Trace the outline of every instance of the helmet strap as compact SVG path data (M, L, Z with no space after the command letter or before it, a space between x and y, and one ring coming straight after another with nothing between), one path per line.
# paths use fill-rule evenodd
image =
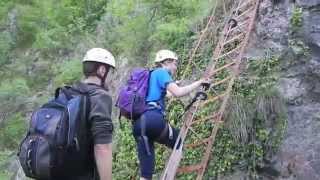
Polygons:
M100 80L101 81L100 86L103 88L105 88L105 81L107 77L108 73L108 71L109 71L107 66L104 66L106 70L106 73L105 71L104 75L101 76L100 74L97 74L97 76Z
M105 88L105 82L108 72L107 72L100 78L101 80L101 87L104 88Z

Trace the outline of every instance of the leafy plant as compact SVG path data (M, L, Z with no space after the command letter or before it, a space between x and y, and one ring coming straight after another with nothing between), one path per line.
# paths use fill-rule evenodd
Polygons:
M303 19L302 15L303 11L302 7L298 7L296 6L293 11L290 21L292 28L294 28L294 30L296 30L302 26L303 24Z
M19 113L16 114L12 115L11 116L11 117L5 121L5 122L2 127L0 127L2 133L0 135L0 148L1 150L8 149L13 149L17 147L18 146L26 131L26 122L24 117Z
M28 94L30 90L28 86L27 87L27 83L24 79L20 78L16 78L18 79L9 79L2 82L1 81L0 88L0 98L1 102L0 103L16 102L20 100L20 97L24 97Z
M54 79L54 82L55 86L70 85L77 81L79 81L83 75L82 74L82 64L80 60L71 60L69 61L65 61L56 68L55 73L57 75Z
M256 167L263 167L265 164L264 160L268 154L276 152L283 138L286 127L286 112L284 106L284 101L280 96L276 88L276 84L279 76L280 66L278 57L269 56L267 55L265 59L248 62L248 73L236 83L234 95L230 108L229 107L227 126L234 138L243 144L243 156L241 162L245 162L247 168L252 178L256 178L260 175L256 171Z
M115 136L115 146L113 147L116 147L115 152L113 156L114 164L113 173L118 175L113 177L116 179L128 179L128 177L137 177L138 175L138 163L136 149L135 141L132 135L131 131L131 124L125 123L123 123L123 126L120 131L116 131ZM126 120L121 120L124 121Z
M13 42L9 33L10 32L0 32L0 69L2 69L5 64L9 63L9 54L13 46L14 42Z

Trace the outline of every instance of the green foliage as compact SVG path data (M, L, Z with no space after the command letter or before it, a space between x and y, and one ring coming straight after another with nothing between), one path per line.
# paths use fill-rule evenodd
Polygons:
M26 58L22 59L19 59L20 63L15 64L10 67L12 68L11 73L15 76L19 76L25 78L29 87L32 87L32 91L35 92L40 90L47 86L52 78L53 74L54 74L53 69L56 65L52 62L50 60L48 56L46 57L39 57L35 58L31 56L31 57ZM29 73L26 77L25 72ZM36 54L37 57L40 54Z
M293 29L293 31L295 31L299 29L303 24L303 19L302 15L303 11L302 7L295 7L294 9L290 20L291 26Z
M252 124L253 124L252 120L253 120L254 113L252 110L254 105L251 103L249 103L245 100L248 99L241 96L232 96L231 102L229 103L229 107L228 107L230 112L226 113L228 114L226 118L227 120L227 126L230 131L233 138L237 140L237 142L244 144L249 141L247 140L251 137L249 137L249 133L253 128ZM245 90L245 94L249 92L253 94L254 90L250 91Z
M8 162L8 161L13 154L15 154L14 152L6 150L1 150L0 153L0 178L1 180L10 179L10 178L12 175L13 174L9 172L4 168ZM1 147L0 145L0 149L2 149Z
M148 49L151 51L157 51L162 48L173 49L178 49L183 46L186 40L191 34L189 26L196 20L200 19L199 14L204 15L200 18L207 14L201 14L207 12L209 8L207 5L209 1L201 1L197 0L193 1L180 0L174 1L161 1L145 0L139 3L131 1L118 0L116 1L110 1L107 7L108 16L106 16L108 21L105 25L108 30L106 37L108 42L107 47L112 43L111 49L112 47L113 52L125 54L135 60L145 63L146 58L150 58L150 54L144 50Z
M167 44L176 49L177 48L183 43L185 42L185 40L188 36L188 28L185 19L184 20L183 18L178 20L170 22L171 23L165 23L158 26L157 27L156 31L152 37L151 36L151 40L152 40L156 39L157 41L158 42L162 44Z
M79 60L71 60L69 61L65 61L56 68L55 72L56 76L55 75L54 82L55 86L69 85L74 83L75 82L80 80L82 76L82 62Z
M245 155L244 150L245 146L243 144L239 144L231 135L230 131L225 128L223 128L219 130L219 131L216 142L214 146L214 149L211 155L212 157L210 162L209 163L208 170L206 174L207 179L208 178L217 178L218 175L228 172L232 171L235 167L239 166L239 162Z
M169 46L172 49L177 49L181 48L188 38L192 35L189 29L189 27L198 14L205 9L200 5L204 5L197 0L188 1L184 0L170 1L164 0L166 1L159 1L156 3L158 6L155 5L155 11L160 9L158 18L155 23L155 33L151 36L151 40L156 39L159 44L156 45L156 48Z
M0 85L0 119L4 121L0 125L0 150L7 149L12 149L16 148L18 144L21 139L22 135L25 131L26 125L22 114L22 110L26 102L28 95L30 91L25 80L20 78L16 79L7 80L3 81Z
M12 5L12 2L9 0L4 0L0 1L0 22L4 20L5 19L8 12L8 11Z
M40 29L41 18L45 17L44 16L38 8L33 6L27 5L16 5L16 9L17 8L19 13L18 16L18 25L19 29L17 37L17 46L25 48L31 46L35 40L36 38L36 33L38 33Z
M206 179L219 179L220 176L231 172L236 169L246 171L252 179L257 179L259 175L256 170L259 167L264 167L267 154L276 152L283 138L286 127L286 113L284 107L283 101L275 87L279 78L280 66L279 58L267 54L264 59L252 61L248 62L248 68L234 86L234 92L228 107L225 126L220 129L215 140L214 148L212 152L212 157L205 175ZM182 163L189 164L194 164L199 161L201 149L196 148L189 151L185 151ZM210 125L204 127L192 127L199 132L196 136L191 133L186 143L191 143L196 141L196 137L208 137L210 130ZM170 120L174 122L179 122L181 106L177 102L173 102L169 108L168 106ZM209 104L206 108L202 108L196 115L196 119L200 119L207 116L212 112L216 111L217 107L213 104ZM183 174L178 176L178 179L195 179L195 174ZM225 78L225 74L220 74L217 79ZM217 93L224 89L215 89Z
M305 60L309 59L307 58L310 54L311 50L310 49L302 40L297 39L293 38L295 39L289 39L289 46L293 51L296 55L301 55L306 57L304 58L300 58Z
M6 179L10 179L10 177L11 177L7 171L0 171L0 179L4 179L2 180Z
M67 38L69 34L65 28L61 26L57 26L57 27L50 29L52 28L47 28L49 29L45 31L41 31L35 35L35 40L33 46L34 48L41 49L46 49L44 50L52 49L63 48L68 47L68 38Z
M0 151L0 167L4 166L4 165L8 159L10 154L12 154L12 152L7 150L3 150L5 151Z
M98 21L105 11L105 8L107 4L107 0L97 0L93 1L85 0L80 1L70 0L57 1L51 0L45 1L33 0L28 2L20 1L11 2L9 1L2 1L1 4L3 5L0 9L0 14L5 15L13 8L18 9L18 26L19 28L17 45L24 48L32 46L35 48L46 49L46 50L60 48L70 48L73 41L70 41L70 35L78 35L82 34L86 31L92 31ZM1 18L6 16L0 16Z
M9 33L7 32L0 32L0 69L4 65L9 62L9 53L13 45L13 42Z
M284 107L284 100L280 97L278 92L275 87L278 80L280 69L279 58L267 55L265 59L261 60L257 60L249 62L248 73L241 79L237 82L234 88L235 89L234 96L232 101L237 103L231 103L230 111L228 114L228 121L227 126L230 130L234 138L243 144L243 153L240 162L244 163L252 178L256 178L259 176L255 169L258 167L262 168L265 164L264 160L268 154L275 153L283 139L287 123L286 111Z
M289 42L289 46L292 50L297 56L306 56L303 58L299 58L302 59L308 59L308 57L310 54L310 49L303 41L300 37L301 35L301 29L303 25L303 8L298 6L295 6L292 13L290 20L290 31Z
M249 62L248 73L241 77L238 81L234 87L235 88L235 92L239 95L249 99L252 100L258 95L258 91L265 91L265 93L269 93L267 92L273 93L275 89L275 86L279 77L280 67L279 58L267 55L266 55L265 59L259 60L254 60Z
M79 0L81 1L73 0L65 0L61 2L61 6L64 12L69 13L67 12L71 13L69 15L70 23L69 23L65 25L72 24L77 24L76 21L83 21L85 25L82 27L90 31L93 30L97 22L98 22L105 12L106 8L108 4L108 0ZM63 19L64 17L63 15L59 14L58 15L59 18L56 19Z
M14 149L18 146L26 131L26 122L24 117L19 113L12 115L10 118L5 121L2 127L0 127L1 132L0 137L0 146L1 150L6 149Z
M113 166L113 170L114 178L117 179L127 179L130 177L137 177L138 175L138 164L135 141L132 135L131 125L127 122L124 122L127 120L122 119L123 126L118 132L117 130L114 138L116 143L114 147L116 147L115 152L113 155L114 164Z
M145 13L142 13L129 20L124 24L118 27L117 32L118 34L116 36L117 39L115 43L115 47L117 48L117 51L124 51L124 53L130 56L131 55L138 58L139 62L143 62L143 59L139 60L139 58L146 56L144 50L146 48L148 48L149 44L148 39L150 35L151 31L148 27L148 23L149 23Z
M19 101L20 99L20 97L24 97L28 95L29 91L29 87L27 85L27 81L26 83L25 79L19 78L15 79L8 79L0 83L0 98L1 102L0 103L13 102Z

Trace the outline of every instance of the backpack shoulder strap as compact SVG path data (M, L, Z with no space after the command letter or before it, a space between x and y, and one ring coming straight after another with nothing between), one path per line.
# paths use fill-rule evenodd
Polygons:
M56 98L58 94L59 96L59 92L61 91L66 95L68 99L71 98L72 94L74 95L74 93L83 96L85 99L85 107L86 111L85 115L87 119L89 116L90 111L91 107L90 95L90 91L94 90L93 89L89 90L81 90L78 88L71 86L64 86L62 87L57 88L56 93Z
M83 92L78 89L75 88L70 86L65 86L61 87L58 87L55 91L55 98L58 98L60 93L62 93L60 92L64 93L64 94L69 100L71 97L71 95L70 90L79 94L84 95L87 93L85 92Z

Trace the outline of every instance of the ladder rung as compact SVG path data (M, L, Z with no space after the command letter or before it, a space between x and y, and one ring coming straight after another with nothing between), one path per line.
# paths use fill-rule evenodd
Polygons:
M234 37L225 42L223 45L224 47L227 43L228 44L236 40L242 38L240 37L245 36L245 34L241 32L239 35L237 35Z
M250 21L250 19L248 19L243 22L237 25L237 26L230 29L229 30L226 34L230 34L231 32L240 28L244 25L249 23ZM240 30L241 32L241 29Z
M212 139L213 140L209 141L203 156L202 160L200 164L204 165L203 166L202 169L198 171L198 174L197 179L202 179L203 176L208 164L211 154L212 155L211 151L212 153L212 148L216 138L216 135L219 129L220 129L220 125L218 125L213 128L211 132L210 139Z
M197 134L199 133L196 133L192 127L191 128L192 123L189 128L190 131L194 134L196 138L200 140L202 139L204 139Z
M221 67L216 69L217 70L212 71L211 74L216 74L216 73L221 71L235 64L234 60L233 62L227 64Z
M209 142L210 138L206 138L204 139L191 144L186 144L185 147L188 148L192 148L197 147L201 145L205 144Z
M226 95L226 93L223 93L223 94L216 96L212 98L210 98L201 104L201 106L203 106L207 104L215 101L220 99Z
M241 46L237 46L239 47L235 48L228 52L218 57L217 59L220 59L230 55L231 54L236 52L237 51L241 49Z
M243 12L239 15L233 18L238 21L241 19L239 18L241 18L246 15L247 15L251 12L252 12L254 8L250 7L252 8L250 8Z
M217 118L215 117L219 114L217 113L213 113L215 114L209 117L205 118L204 118L197 120L193 121L192 124L192 125L198 123L204 122L209 120L212 119Z
M228 77L224 79L214 83L215 84L210 85L212 86L216 86L221 84L224 83L232 78L232 76L228 76Z
M246 24L249 24L250 20L249 18L248 20L244 20L242 23L238 24L237 28L238 27L240 27Z
M247 1L239 6L237 9L240 10L242 8L243 8L253 2L254 1L247 0L249 1Z
M177 172L180 173L188 173L200 170L203 166L202 164L197 164L195 165L191 165L178 168Z

